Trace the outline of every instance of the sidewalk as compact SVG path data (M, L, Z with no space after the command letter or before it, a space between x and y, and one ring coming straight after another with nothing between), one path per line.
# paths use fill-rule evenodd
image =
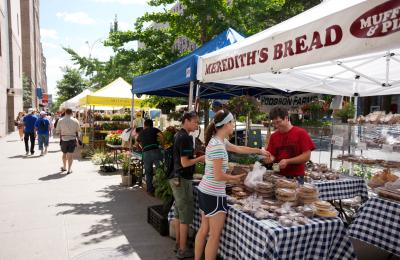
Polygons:
M19 140L16 132L0 140L0 260L39 259L176 259L172 250L174 244L173 240L167 237L161 237L146 221L148 206L158 204L158 200L149 196L141 190L124 188L119 185L121 180L120 175L110 175L102 176L97 171L99 167L94 165L89 161L74 161L72 174L68 175L59 172L61 164L61 154L58 143L58 139L50 139L49 153L41 158L36 144L34 156L25 157L24 142Z

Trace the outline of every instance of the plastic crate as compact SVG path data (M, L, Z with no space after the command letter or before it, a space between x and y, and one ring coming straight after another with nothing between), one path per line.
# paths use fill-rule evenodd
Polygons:
M169 228L168 217L163 215L163 205L154 205L156 206L152 206L148 207L147 222L153 226L162 236L168 236L169 234Z

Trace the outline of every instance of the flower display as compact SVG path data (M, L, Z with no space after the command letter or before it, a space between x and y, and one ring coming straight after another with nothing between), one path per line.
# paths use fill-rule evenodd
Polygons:
M121 145L122 143L122 137L121 139L122 130L118 130L116 131L111 132L105 137L105 141L109 144L116 145Z

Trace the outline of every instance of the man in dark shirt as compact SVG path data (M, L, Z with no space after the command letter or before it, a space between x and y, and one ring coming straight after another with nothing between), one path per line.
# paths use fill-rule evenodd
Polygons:
M172 189L175 201L174 215L175 219L176 245L178 259L193 257L193 252L187 248L187 238L189 226L193 220L194 210L193 191L192 182L195 164L199 162L204 162L205 155L195 158L194 159L193 138L189 133L198 130L199 118L195 112L184 113L182 120L182 127L176 134L174 140L173 152L174 164L174 178L169 181Z
M30 150L31 155L35 154L34 153L35 141L35 124L38 118L34 115L35 112L33 108L29 108L28 110L28 114L23 118L24 130L24 140L25 146L26 156L28 156ZM30 139L31 146L29 150L29 139Z
M161 150L159 148L159 144L157 136L161 131L158 129L153 127L153 121L150 119L145 119L143 130L140 133L137 140L142 146L143 154L144 171L145 171L147 191L150 195L154 195L154 189L152 181L153 181L153 163L158 167L162 158Z

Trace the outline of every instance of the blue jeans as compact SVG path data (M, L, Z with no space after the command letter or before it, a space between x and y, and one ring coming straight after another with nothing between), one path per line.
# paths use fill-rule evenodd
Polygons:
M38 142L39 150L43 151L43 144L45 148L47 148L49 144L49 135L47 134L38 134Z
M144 168L146 179L147 192L154 192L153 181L153 164L155 164L157 168L160 164L161 159L162 161L162 155L160 149L156 148L158 149L155 149L143 152L143 160Z

